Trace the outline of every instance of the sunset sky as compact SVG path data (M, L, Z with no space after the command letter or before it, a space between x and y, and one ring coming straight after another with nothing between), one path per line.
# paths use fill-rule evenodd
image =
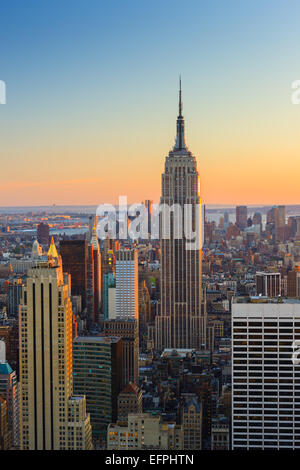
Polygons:
M291 0L206 0L144 0L16 0L0 2L0 79L7 83L7 105L0 105L0 206L25 205L116 203L119 195L126 195L131 203L150 198L158 202L165 157L174 144L178 103L178 77L181 72L183 89L183 112L185 119L187 145L197 158L201 179L202 200L208 204L300 204L300 106L291 104L291 83L300 78L300 2Z

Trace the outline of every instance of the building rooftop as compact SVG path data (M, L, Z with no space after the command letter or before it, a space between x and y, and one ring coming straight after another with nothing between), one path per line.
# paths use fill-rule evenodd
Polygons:
M232 298L233 303L237 304L238 303L258 303L279 304L300 304L300 299L290 298L284 298L280 296L273 298L274 297L260 296L252 296L248 297L244 296L238 296Z
M197 413L199 413L201 410L201 402L198 401L196 397L192 397L186 401L184 405L184 410L187 412L190 406L194 406Z
M138 394L139 390L139 387L135 384L131 382L125 386L125 388L119 393L134 394Z
M185 358L187 354L191 354L196 350L192 349L181 349L183 348L169 349L167 348L162 352L161 357L170 357L168 356L176 357L180 357Z
M104 344L114 343L118 342L121 338L119 337L115 337L93 336L79 336L74 339L74 343L81 343L83 342L87 343Z

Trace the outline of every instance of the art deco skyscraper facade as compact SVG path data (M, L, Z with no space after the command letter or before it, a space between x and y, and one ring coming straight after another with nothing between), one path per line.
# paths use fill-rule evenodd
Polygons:
M189 250L190 241L184 229L181 238L176 232L176 221L175 214L171 213L170 224L170 238L163 237L162 232L163 221L161 216L160 223L161 270L161 299L160 308L156 320L156 349L171 348L200 348L205 341L205 313L202 305L201 244L201 204L199 178L196 159L188 149L185 143L184 130L184 119L182 115L181 86L180 85L179 100L179 115L177 119L177 132L175 145L166 158L165 165L165 171L162 175L162 193L160 204L164 204L170 208L174 205L180 207L182 215L182 230L187 219L184 206L188 205L191 211L190 221L192 230L197 232L198 244Z
M91 449L91 428L89 416L86 412L86 406L85 397L81 396L73 397L72 334L72 306L70 298L70 285L69 276L63 274L61 259L57 254L54 243L52 243L46 261L41 261L29 271L19 310L19 345L20 369L21 447L25 450Z

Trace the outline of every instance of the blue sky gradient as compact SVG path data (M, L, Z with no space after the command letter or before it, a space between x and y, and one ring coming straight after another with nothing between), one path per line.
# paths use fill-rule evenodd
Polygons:
M210 203L263 202L297 202L297 181L282 186L281 171L271 170L270 179L257 195L242 181L258 171L263 159L267 168L278 167L283 160L291 167L298 165L300 108L290 104L290 86L292 81L300 78L300 33L299 24L300 2L295 0L227 1L129 0L107 2L96 0L14 0L0 3L0 78L7 83L7 104L0 107L0 151L2 174L6 182L0 190L1 205L56 203L96 203L116 198L115 185L132 199L159 198L161 174L164 158L174 141L177 106L178 76L182 73L184 109L188 145L198 158L203 184L204 198ZM72 184L63 194L60 188L67 180L79 185L75 195ZM150 165L149 182L142 184L145 168ZM217 178L221 167L227 167L222 180ZM92 190L87 185L91 176L96 179ZM58 197L53 197L53 183Z

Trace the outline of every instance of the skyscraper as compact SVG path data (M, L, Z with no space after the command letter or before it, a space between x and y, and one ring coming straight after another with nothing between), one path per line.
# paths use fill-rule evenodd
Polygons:
M152 211L153 201L151 200L145 200L144 203L145 206L147 211L148 227L148 233L150 236L151 230L151 221Z
M232 360L232 445L233 449L300 449L300 389L299 380L300 374L299 345L296 349L292 346L299 344L300 336L300 301L287 299L282 300L261 298L243 298L237 297L233 299L232 312L232 343L233 347Z
M113 306L113 310L115 313L115 286L116 288L114 273L112 272L106 272L104 275L104 280L103 301L103 309L104 321L110 319L109 314L110 307L110 303L112 300L114 304ZM114 296L110 295L112 294L112 290L113 288ZM115 319L115 314L114 317Z
M281 274L273 272L256 272L256 291L257 295L260 295L270 297L276 297L281 295Z
M161 272L161 299L159 313L156 317L156 349L171 348L200 348L205 341L205 313L202 309L202 275L201 271L202 259L202 252L199 239L201 234L200 221L201 213L200 182L196 159L188 149L185 142L184 131L184 119L182 115L181 83L180 81L179 102L179 114L177 120L177 132L175 145L166 158L165 165L165 171L162 176L162 193L160 204L166 206L171 209L174 204L181 209L181 213L185 214L185 204L191 208L191 223L193 230L197 232L198 246L190 250L188 245L190 241L184 232L180 238L176 236L176 225L175 216L170 217L170 237L163 237L162 228L166 221L162 216L160 220ZM182 227L186 224L182 223Z
M73 347L74 369L74 392L79 395L86 395L87 409L90 414L93 436L97 440L100 438L106 438L106 429L109 423L113 422L117 417L117 407L118 395L122 386L122 342L121 338L97 336L93 337L86 336L74 338Z
M87 244L86 240L64 240L60 242L60 253L62 258L63 268L63 272L71 274L71 290L72 296L81 296L82 300L82 308L84 309L86 306L87 278Z
M246 228L247 224L247 207L245 206L237 206L236 209L236 225L237 225L239 229L243 230Z
M0 352L0 396L6 400L7 408L7 418L8 428L11 433L12 440L12 444L15 449L18 449L20 444L20 432L19 393L19 385L17 379L16 372L12 370L9 364L5 359L5 345L0 339L0 350L4 351L4 353L2 356Z
M96 232L96 227L94 226L92 230L91 240L88 246L87 267L87 292L86 296L87 300L87 309L89 320L94 323L98 323L100 319L101 293L101 257L98 240Z
M119 320L138 319L138 265L137 250L118 250L116 253L116 272L115 276L116 282L116 319Z
M139 358L139 337L137 320L133 319L123 320L115 320L104 321L104 326L103 335L110 337L118 337L122 338L123 353L122 382L122 387L131 382L138 384L139 368L138 362Z
M91 429L89 416L86 412L85 396L73 397L72 336L72 306L70 298L70 289L69 276L63 274L61 259L57 254L55 246L52 242L48 255L48 260L39 262L29 271L19 310L20 377L21 397L20 401L21 415L21 447L25 450L32 450L91 449Z
M9 429L7 417L7 403L5 399L1 396L0 397L0 450L8 450L11 448L12 440L12 434L10 430Z
M18 307L19 305L22 292L22 287L23 287L21 278L14 278L9 282L8 301L8 314L11 316L17 316L18 314Z
M47 223L41 222L37 227L37 237L38 243L45 245L48 245L49 243L49 226Z

